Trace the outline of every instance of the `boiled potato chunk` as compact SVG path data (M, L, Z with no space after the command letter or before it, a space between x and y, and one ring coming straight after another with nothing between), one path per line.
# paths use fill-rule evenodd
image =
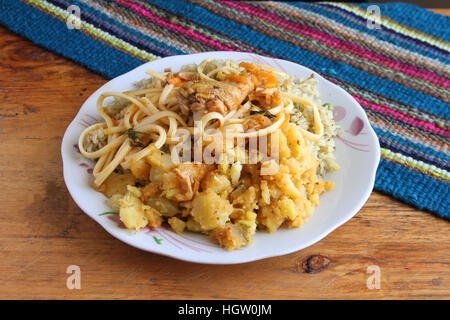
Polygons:
M159 227L162 222L161 214L156 210L148 206L144 205L140 199L142 194L140 189L132 186L127 187L128 192L120 201L120 207L119 211L120 219L128 229L134 229L138 230L147 226L154 227Z
M175 232L179 234L183 233L183 232L186 227L186 223L182 220L176 217L171 217L173 218L169 218L168 221L169 224Z
M192 202L192 209L191 214L194 218L200 225L203 231L211 230L224 225L229 220L229 216L233 210L233 208L229 201L225 199L223 199L216 193L210 189L205 191L198 194L196 198Z

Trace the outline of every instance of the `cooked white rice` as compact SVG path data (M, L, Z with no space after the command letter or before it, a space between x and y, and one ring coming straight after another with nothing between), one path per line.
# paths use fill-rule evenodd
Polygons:
M300 96L313 102L318 106L319 112L324 129L324 135L316 142L310 142L310 148L315 158L319 161L318 174L322 176L327 172L337 170L339 167L336 162L335 151L335 142L334 138L338 135L339 129L333 118L333 107L327 103L323 105L317 87L317 82L313 74L305 80L294 80L293 77L276 79L282 83L281 90ZM314 118L312 109L307 106L298 103L294 103L294 108L291 113L291 122L306 130L313 131ZM278 77L282 77L280 74Z
M94 152L99 149L106 145L107 141L107 137L104 133L102 128L100 128L96 130L93 130L87 134L83 142L84 149L88 152Z

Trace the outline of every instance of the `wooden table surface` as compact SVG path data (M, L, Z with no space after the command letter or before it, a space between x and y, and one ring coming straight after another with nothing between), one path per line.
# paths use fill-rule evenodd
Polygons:
M450 299L450 223L426 212L422 212L374 191L369 200L355 217L321 241L306 249L288 255L240 265L217 266L188 263L138 250L123 243L111 236L79 209L70 196L63 181L60 147L64 131L86 98L104 83L105 79L66 59L43 49L1 27L0 34L0 299L216 299L417 299ZM320 255L330 260L327 267L316 273L305 273L304 263L311 255ZM81 270L81 289L69 290L66 285L67 276L66 270L69 265L78 265ZM367 268L373 265L380 267L381 289L367 289Z

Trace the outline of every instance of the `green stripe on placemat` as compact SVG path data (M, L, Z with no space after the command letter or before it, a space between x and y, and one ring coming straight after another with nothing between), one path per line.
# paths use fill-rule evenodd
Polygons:
M246 51L293 61L315 70L350 93L364 108L379 138L382 150L382 156L374 188L421 209L428 210L446 219L450 219L450 153L449 148L450 126L450 63L450 18L407 4L377 4L381 14L377 28L368 28L372 17L367 8L368 4L269 2L251 2L196 0L191 2L160 0L147 1L127 0L84 0L74 1L52 0L2 0L0 10L0 22L11 30L24 36L35 43L72 59L94 71L113 78L147 61L171 55L219 50ZM68 29L67 19L73 11L67 9L79 9L79 17L71 20L79 23L80 29Z

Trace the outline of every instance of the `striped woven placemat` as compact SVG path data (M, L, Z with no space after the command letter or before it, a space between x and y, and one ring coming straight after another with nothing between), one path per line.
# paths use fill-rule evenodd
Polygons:
M375 189L422 209L428 210L450 220L450 154L449 150L450 124L449 88L450 84L450 18L407 4L380 4L369 9L382 15L376 21L367 9L367 4L356 5L337 3L250 2L195 0L191 2L168 0L139 1L135 0L84 0L74 1L52 0L2 0L0 4L0 22L13 31L22 35L35 43L67 57L109 78L113 78L147 61L170 55L221 50L246 51L293 61L315 70L346 90L364 107L379 138L382 149L382 158L376 177ZM69 26L79 21L80 28L68 28L67 20L72 12Z

